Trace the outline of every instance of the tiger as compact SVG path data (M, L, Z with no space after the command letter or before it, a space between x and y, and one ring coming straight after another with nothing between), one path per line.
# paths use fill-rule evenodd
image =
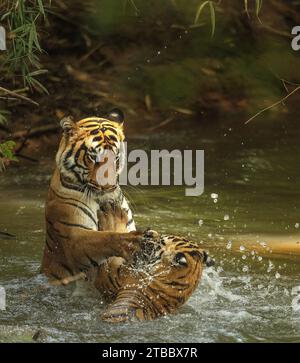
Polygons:
M171 235L159 235L154 231L148 231L148 238L144 243L143 252L135 262L130 265L121 258L110 258L101 265L99 274L95 282L96 287L101 290L106 300L112 302L102 315L102 320L109 323L117 323L150 321L165 315L175 313L188 299L196 288L201 277L204 265L211 266L214 262L205 251L200 248L198 244L194 243L183 237Z
M102 117L88 117L75 122L72 117L66 117L61 120L61 125L63 133L56 157L56 166L52 176L45 206L46 236L41 268L41 272L47 276L50 282L76 280L76 276L81 274L85 276L87 271L97 271L98 266L109 257L114 256L130 261L135 252L139 251L143 236L143 232L137 231L130 207L118 183L118 178L122 167L120 162L121 152L121 143L125 140L124 129L124 113L118 109L113 109L106 115ZM99 221L98 214L102 205L108 202L119 207L120 212L126 217L126 223L117 223L122 220L116 216L113 229L103 229ZM115 179L111 182L99 182L99 173L101 166L105 165L106 159L100 157L110 151L115 157Z

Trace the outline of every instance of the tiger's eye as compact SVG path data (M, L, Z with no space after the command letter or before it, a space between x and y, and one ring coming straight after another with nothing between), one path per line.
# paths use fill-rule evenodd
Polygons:
M185 255L182 253L180 252L176 254L175 257L175 262L180 265L183 266L187 266L187 261Z

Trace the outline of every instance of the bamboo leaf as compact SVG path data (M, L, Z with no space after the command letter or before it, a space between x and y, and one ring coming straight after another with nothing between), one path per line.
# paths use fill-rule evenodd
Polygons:
M209 4L210 8L211 20L211 25L212 29L211 32L211 37L213 37L215 32L215 22L216 24L215 15L215 9L212 1L210 1Z
M205 7L205 6L209 4L209 1L206 1L204 2L198 7L195 18L194 23L195 24L197 23L202 12L202 11Z
M249 19L250 17L248 5L248 0L244 0L244 5L245 11L248 17Z
M28 77L29 82L32 87L38 91L43 92L47 94L49 94L48 90L43 86L41 82L39 82L36 78L32 77Z
M256 0L255 5L256 16L261 23L260 17L259 19L259 14L262 7L262 0Z
M31 54L32 52L34 39L34 35L35 29L34 30L34 25L33 23L30 29L28 41L28 50Z
M44 6L42 0L37 0L40 12L42 13L45 18L45 13Z
M41 70L34 71L30 73L29 72L29 76L34 77L39 75L44 74L48 72L48 70L44 69L39 69Z
M194 23L195 24L197 23L203 10L206 6L208 6L210 10L211 26L211 34L212 38L215 32L215 27L216 21L214 4L213 1L205 1L198 7L195 18Z

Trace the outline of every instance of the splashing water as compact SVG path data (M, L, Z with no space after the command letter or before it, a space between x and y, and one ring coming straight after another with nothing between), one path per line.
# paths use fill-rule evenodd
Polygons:
M300 284L299 286L293 287L291 293L292 296L294 296L292 300L292 309L296 312L300 312Z
M46 162L29 171L21 165L18 170L10 169L0 178L0 189L5 197L0 200L1 215L0 231L9 232L18 236L15 240L1 240L1 285L6 288L7 302L6 310L0 312L0 341L31 341L34 334L41 331L39 340L50 342L262 342L299 342L300 332L300 314L299 259L288 254L276 256L275 249L271 257L263 235L276 235L283 238L290 233L299 233L298 223L300 203L295 185L287 181L286 174L294 181L300 180L300 170L297 165L298 135L293 131L288 143L282 144L282 129L277 137L262 138L262 145L268 144L265 149L258 149L257 127L255 127L255 140L252 144L247 131L247 146L228 148L223 139L217 140L216 135L201 137L194 132L159 136L154 141L147 138L145 144L154 149L176 144L178 148L188 145L195 148L206 147L205 138L211 147L205 149L207 160L204 178L208 181L204 195L199 198L184 198L181 188L154 187L144 188L142 193L133 193L137 226L144 227L150 224L154 230L189 235L195 241L203 241L203 246L216 260L217 266L205 269L198 288L178 313L144 324L136 325L112 326L99 321L105 305L99 297L72 298L73 286L49 288L46 280L38 275L44 241L44 211L43 203L49 180L51 167ZM258 246L257 254L250 254L255 248L238 235L250 233ZM200 227L195 216L200 216L205 223ZM250 271L242 272L245 262L244 254ZM263 161L268 161L271 166L271 172L265 168ZM275 267L268 273L269 259ZM230 215L231 224L223 219L226 214ZM132 147L140 144L140 140L130 142ZM245 251L238 251L241 244L245 247ZM210 197L216 189L219 195ZM242 163L251 167L240 168ZM292 191L282 194L282 189ZM276 278L276 272L280 273L280 278ZM235 135L238 142L241 135ZM216 198L218 203L212 204Z

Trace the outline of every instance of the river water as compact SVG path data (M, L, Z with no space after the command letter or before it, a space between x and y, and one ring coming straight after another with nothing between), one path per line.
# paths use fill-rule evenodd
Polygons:
M31 341L34 333L38 341L55 342L277 342L300 342L300 181L299 132L296 122L284 115L279 119L257 120L245 127L236 127L237 122L226 122L232 126L224 128L218 122L209 127L200 123L195 126L175 124L170 131L135 134L129 140L129 148L154 149L203 149L205 153L205 193L198 197L184 197L184 187L123 187L132 205L138 226L145 228L149 226L159 231L176 233L187 236L203 245L216 260L216 265L206 269L198 288L188 302L176 315L163 317L153 322L138 324L112 325L103 323L99 318L103 305L99 296L88 296L84 299L71 297L72 287L49 287L45 278L38 274L44 242L44 202L53 164L49 158L43 158L39 164L33 166L20 161L20 165L1 174L0 185L0 231L14 234L16 238L0 236L0 285L6 289L6 310L0 312L0 342Z

